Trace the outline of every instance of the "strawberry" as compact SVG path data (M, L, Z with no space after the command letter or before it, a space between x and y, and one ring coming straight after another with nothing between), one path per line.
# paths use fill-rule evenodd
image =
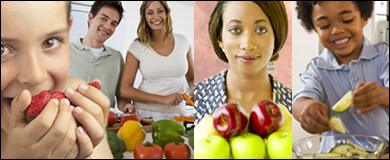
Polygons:
M31 103L30 104L26 110L27 119L29 122L31 121L39 115L45 107L46 105L50 100L52 98L50 92L43 90L38 94L32 97Z
M66 98L63 92L49 92L52 98L56 98L60 101L62 98Z
M63 92L59 92L55 91L56 92L50 92L46 90L43 90L38 94L32 97L31 103L30 104L27 108L26 110L26 114L28 122L30 122L38 116L43 110L47 104L52 98L56 98L60 101L62 98L66 98ZM95 81L88 84L91 85L100 90L101 88L101 84L97 81Z
M93 86L98 89L101 90L101 84L97 81L92 82L88 83L88 84Z

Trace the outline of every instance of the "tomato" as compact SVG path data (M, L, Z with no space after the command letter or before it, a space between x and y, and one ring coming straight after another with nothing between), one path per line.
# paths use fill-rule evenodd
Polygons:
M189 159L191 155L191 152L189 146L182 142L172 142L167 144L166 144L164 148L164 151L166 159Z
M163 157L163 152L161 147L152 143L148 142L144 143L142 143L136 146L133 153L135 159L162 159Z
M107 125L110 127L114 124L116 123L117 119L116 114L112 112L109 112L108 117L108 121Z

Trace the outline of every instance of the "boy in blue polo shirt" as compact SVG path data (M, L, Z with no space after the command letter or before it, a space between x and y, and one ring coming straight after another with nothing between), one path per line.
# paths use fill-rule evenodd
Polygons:
M323 133L324 134L335 133L329 119L332 116L337 114L330 109L334 104L344 96L349 90L353 90L353 95L351 108L344 112L339 114L347 133L362 134L373 134L389 141L389 46L387 43L371 44L363 35L363 28L367 23L368 18L370 18L373 10L373 1L333 1L329 2L323 1L318 2L297 2L298 19L300 19L303 26L309 32L313 30L317 33L321 43L325 48L321 55L312 59L308 65L305 72L300 75L300 83L298 92L293 96L293 116L300 122L303 129L310 133L315 134Z

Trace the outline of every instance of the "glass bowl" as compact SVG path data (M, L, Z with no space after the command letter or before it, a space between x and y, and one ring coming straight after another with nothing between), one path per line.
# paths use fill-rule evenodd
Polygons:
M336 159L345 158L354 158L352 159L361 158L367 158L371 159L380 157L388 146L387 141L377 136L372 135L356 134L333 134L329 135L322 135L312 136L305 138L299 140L293 143L292 149L294 154L295 154L296 158L311 159L327 159L338 158ZM348 155L348 157L340 156L333 156L336 154L325 154L331 151L335 147L341 144L351 144L355 148L360 149L364 149L368 154L365 156L358 155L356 154Z

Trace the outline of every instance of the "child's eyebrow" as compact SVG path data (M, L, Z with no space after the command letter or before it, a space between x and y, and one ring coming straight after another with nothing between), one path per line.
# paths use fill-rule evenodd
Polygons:
M352 11L350 10L345 10L341 11L338 15L340 15L352 13ZM322 19L327 19L327 17L325 16L321 16L315 19L317 20L314 21L324 20Z
M20 42L20 40L11 38L5 38L1 37L1 42L7 42L11 43L16 42Z
M44 36L46 37L50 37L55 35L62 34L68 32L68 28L62 28L64 29L59 29L48 33Z

